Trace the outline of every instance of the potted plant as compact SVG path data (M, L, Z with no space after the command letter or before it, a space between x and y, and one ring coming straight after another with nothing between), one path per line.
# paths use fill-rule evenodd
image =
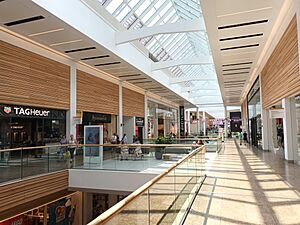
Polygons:
M158 137L155 142L157 144L172 144L172 139L169 137L165 137L161 136L163 137ZM155 154L155 158L159 160L163 159L162 158L162 157L165 147L160 147L156 149Z

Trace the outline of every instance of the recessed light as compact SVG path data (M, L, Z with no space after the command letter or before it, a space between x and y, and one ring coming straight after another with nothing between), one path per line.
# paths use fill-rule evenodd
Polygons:
M29 34L28 36L31 37L41 35L47 34L55 32L62 31L65 29L63 28L58 28L60 29L55 29L41 32Z
M67 41L63 42L50 44L50 46L57 46L67 44L79 42L83 41L81 40L83 39L78 39L76 40Z

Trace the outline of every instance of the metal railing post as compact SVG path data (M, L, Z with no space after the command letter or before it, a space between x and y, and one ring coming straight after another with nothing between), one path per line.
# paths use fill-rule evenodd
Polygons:
M50 172L50 147L48 147L48 155L47 153L48 159L48 172Z
M20 156L21 160L20 159L21 163L21 175L20 173L21 177L19 178L23 179L23 148L21 148L21 152Z

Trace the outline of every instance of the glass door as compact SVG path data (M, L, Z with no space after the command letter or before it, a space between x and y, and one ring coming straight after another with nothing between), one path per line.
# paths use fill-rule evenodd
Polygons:
M300 158L300 94L299 96L295 97L296 109L296 118L297 134L297 145L298 149L297 154L298 154L298 158Z

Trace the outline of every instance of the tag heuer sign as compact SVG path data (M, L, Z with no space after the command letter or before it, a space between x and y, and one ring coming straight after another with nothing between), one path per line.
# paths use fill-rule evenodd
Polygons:
M35 107L26 106L8 105L0 105L0 116L9 117L37 118L49 118L60 117L60 115L56 115L59 110L55 110Z
M11 107L7 106L4 106L4 112L8 114L11 113L12 110Z

